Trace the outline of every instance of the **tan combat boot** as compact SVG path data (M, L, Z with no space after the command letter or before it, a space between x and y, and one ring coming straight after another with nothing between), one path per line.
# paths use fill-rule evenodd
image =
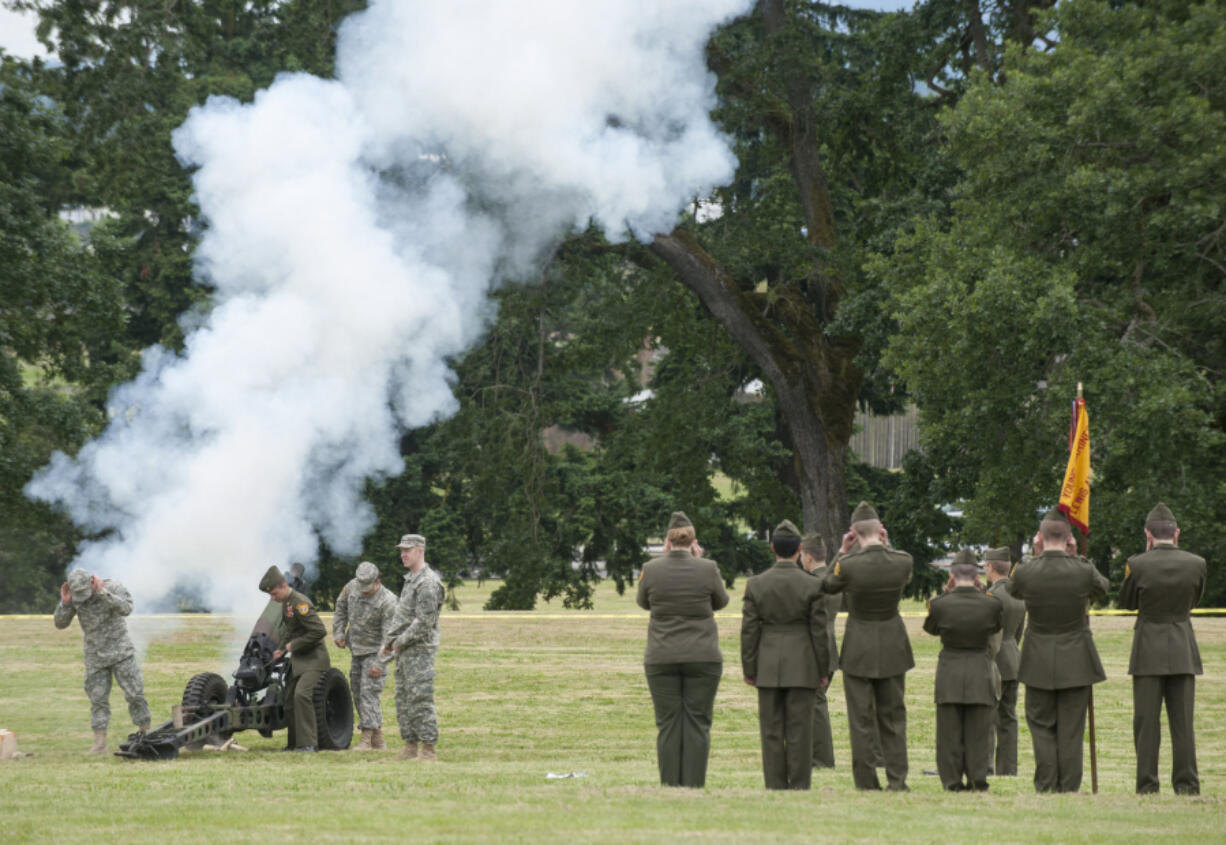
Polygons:
M418 758L423 761L429 762L433 762L437 761L437 757L434 745L422 742L421 749Z
M375 750L386 750L387 748L382 729L380 728L372 730L371 740L372 748Z
M373 731L368 729L362 729L362 740L351 750L358 751L368 751L373 749L372 740Z
M406 741L403 749L398 756L398 759L418 759L418 741Z
M104 754L107 750L107 730L94 730L94 741L87 754Z

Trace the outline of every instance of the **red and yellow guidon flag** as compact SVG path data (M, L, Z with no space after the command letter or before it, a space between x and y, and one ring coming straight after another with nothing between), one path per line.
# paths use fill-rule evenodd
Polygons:
M1088 536L1089 531L1090 475L1090 441L1088 411L1084 399L1079 397L1074 401L1072 423L1070 431L1069 456L1058 505L1058 509L1066 514L1070 522Z

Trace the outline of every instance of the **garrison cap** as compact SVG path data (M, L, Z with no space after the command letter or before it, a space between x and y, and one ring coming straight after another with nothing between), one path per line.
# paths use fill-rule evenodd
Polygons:
M93 593L92 580L91 574L83 569L77 568L68 573L67 582L72 594L73 601L77 603L83 602L89 599Z
M1061 523L1068 525L1069 523L1066 515L1057 508L1051 508L1042 518L1041 522L1054 522Z
M364 561L357 566L355 577L359 587L363 591L369 590L379 578L379 572L376 566L372 562Z
M871 520L879 520L878 512L866 501L861 501L852 512L850 520L851 524Z
M825 550L824 541L821 535L816 532L811 532L803 535L801 546L803 550L814 556L824 555Z
M776 526L772 534L773 537L792 537L801 538L801 533L794 523L787 519L785 519Z
M676 528L693 527L693 524L685 513L681 511L676 511L671 514L668 522L667 529L671 530Z
M965 547L957 552L952 561L952 565L968 565L978 567L978 562L973 552Z
M423 548L427 545L424 536L417 534L407 534L402 536L396 548L401 549L409 549L421 547Z
M1005 561L1011 561L1011 555L1009 547L989 548L984 555L984 561L994 560Z
M1149 527L1152 523L1159 522L1167 522L1176 523L1174 515L1164 503L1159 502L1150 512L1146 519L1146 527Z
M272 589L286 582L285 577L279 568L274 565L269 567L259 582L259 590L270 593Z

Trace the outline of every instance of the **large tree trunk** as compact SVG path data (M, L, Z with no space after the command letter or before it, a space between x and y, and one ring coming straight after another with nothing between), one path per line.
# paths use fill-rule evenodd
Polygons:
M690 232L680 228L667 235L657 235L649 249L667 263L756 364L773 387L791 444L805 531L820 531L829 550L837 549L837 541L846 527L845 463L861 376L852 364L854 349L826 339L813 306L796 291L779 293L769 315L764 315L760 296L744 289L705 251Z
M794 456L794 468L805 531L820 531L831 554L847 525L845 464L862 375L852 362L858 345L828 336L825 328L833 318L842 289L837 276L824 265L824 252L836 246L833 207L822 161L818 153L818 130L812 85L803 68L789 59L785 41L787 22L783 0L761 0L760 9L768 44L775 52L785 108L774 109L767 117L768 126L787 152L790 172L797 188L807 239L816 248L814 261L804 279L784 280L765 297L736 279L684 228L656 237L650 247L696 295L760 369L774 390Z

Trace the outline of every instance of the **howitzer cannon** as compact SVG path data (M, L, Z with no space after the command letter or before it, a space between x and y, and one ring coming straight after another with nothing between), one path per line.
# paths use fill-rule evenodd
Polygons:
M266 738L287 725L293 709L285 697L290 668L288 657L273 657L278 644L272 635L282 605L271 601L245 645L231 686L216 673L201 673L192 677L185 687L181 703L170 720L145 733L132 733L119 747L116 755L134 759L163 760L176 758L181 749L198 750L210 741L221 744L236 731L255 729ZM350 745L353 727L353 704L347 680L341 671L330 667L320 678L313 689L312 702L315 710L319 748L323 750L343 750Z

